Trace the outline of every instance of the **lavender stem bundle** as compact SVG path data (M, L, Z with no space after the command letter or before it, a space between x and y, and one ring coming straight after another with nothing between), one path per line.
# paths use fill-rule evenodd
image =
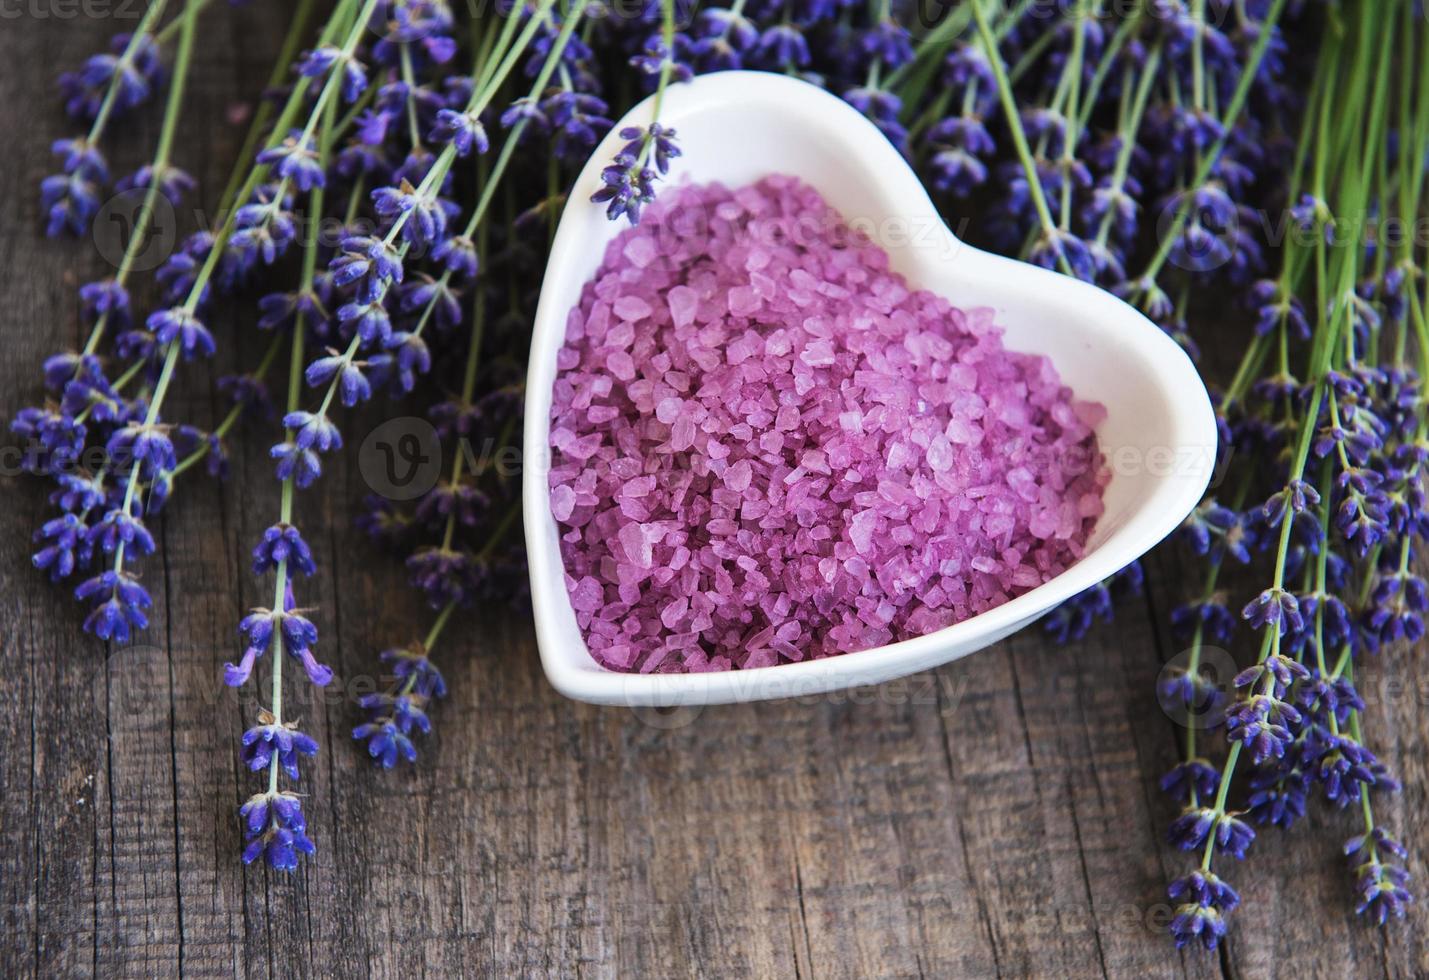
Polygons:
M1420 381L1429 354L1414 236L1393 237L1392 228L1414 227L1420 213L1429 128L1423 93L1406 84L1391 98L1389 72L1372 70L1398 56L1411 65L1427 43L1423 23L1406 3L1392 12L1403 21L1400 50L1367 5L1346 25L1347 43L1326 45L1318 66L1291 188L1300 234L1286 240L1279 277L1258 283L1259 324L1218 410L1235 448L1276 462L1268 498L1257 504L1260 465L1231 458L1232 499L1209 498L1189 519L1185 535L1209 563L1202 595L1173 613L1173 624L1190 640L1189 661L1163 676L1162 702L1202 712L1231 742L1219 768L1203 755L1196 727L1187 727L1184 759L1161 784L1185 805L1168 834L1173 845L1200 853L1199 867L1170 886L1179 907L1171 928L1179 944L1196 941L1215 949L1241 896L1213 869L1218 855L1244 859L1257 834L1245 819L1286 829L1301 819L1316 788L1333 806L1357 810L1361 826L1343 848L1352 859L1358 911L1381 924L1410 902L1404 849L1375 819L1373 796L1398 786L1363 739L1364 702L1354 687L1356 660L1422 637L1427 587L1410 569L1414 540L1429 530L1423 511L1426 415ZM1220 575L1226 557L1249 564L1258 550L1273 556L1270 583L1240 614L1260 635L1255 662L1235 677L1236 696L1228 705L1201 670L1208 642L1231 643L1236 625ZM1365 117L1334 112L1343 92L1373 107ZM1230 810L1231 790L1248 757L1244 810ZM1386 137L1397 124L1397 155Z

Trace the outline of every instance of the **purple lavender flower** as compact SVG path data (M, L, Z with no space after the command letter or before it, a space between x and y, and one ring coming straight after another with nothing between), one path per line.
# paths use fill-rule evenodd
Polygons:
M147 321L147 326L161 345L177 342L185 357L190 357L196 353L204 357L212 356L216 348L212 336L189 308L176 307L151 314Z
M358 699L358 706L368 714L368 720L352 730L354 740L366 742L369 755L385 768L392 768L398 760L415 761L417 753L410 736L415 732L430 734L431 722L425 708L432 700L446 696L447 689L443 677L419 643L410 648L396 648L383 651L379 658L392 668L395 680L390 690L366 695Z
M253 549L253 571L255 575L262 574L283 563L307 576L315 574L316 566L310 549L302 537L299 529L290 524L280 523L272 526L264 532L263 540Z
M477 154L487 153L489 146L489 141L479 116L472 112L459 112L449 109L442 109L437 114L437 121L428 138L437 143L442 144L450 143L456 150L459 156L468 156L474 149Z
M84 623L84 629L101 639L122 643L128 642L132 629L144 629L149 624L145 612L152 604L150 596L130 573L109 569L86 581L76 588L74 596L81 601L92 602L94 607Z
M295 130L282 142L264 149L257 156L258 163L272 166L277 175L290 182L300 191L306 192L315 187L325 186L326 177L319 159L314 138Z
M301 799L292 792L266 792L253 795L239 810L247 841L242 856L245 864L250 864L261 856L276 870L293 871L297 868L299 854L313 854L316 848L306 834L306 825L301 806Z
M270 720L246 730L242 739L244 763L254 772L269 768L275 759L290 779L297 780L299 776L297 756L301 754L308 756L316 755L318 748L317 742L309 736L297 730L295 723L278 724Z
M177 207L185 196L197 187L197 181L191 175L177 167L166 164L157 167L147 163L134 173L120 180L116 186L117 190L124 191L146 189L152 186L171 204Z
M442 203L430 195L418 192L405 177L398 185L380 188L372 193L375 212L392 226L401 225L401 236L409 243L420 246L437 245L445 235L448 213Z
M1186 899L1176 907L1175 914L1169 928L1178 948L1197 940L1208 950L1214 950L1226 932L1225 916L1239 906L1240 898L1236 891L1211 872L1198 870L1170 884L1167 895L1174 901Z
M641 209L654 199L654 182L668 171L669 161L681 154L675 140L675 131L653 121L647 128L627 127L620 132L620 137L627 142L617 154L613 163L602 172L603 187L591 197L592 202L607 204L607 216L613 220L625 215L633 223L638 223ZM654 166L646 165L653 160Z

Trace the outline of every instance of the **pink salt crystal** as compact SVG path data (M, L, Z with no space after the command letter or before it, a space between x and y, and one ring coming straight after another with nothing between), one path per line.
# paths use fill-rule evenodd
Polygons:
M849 527L849 537L857 551L861 554L868 554L872 549L873 537L877 524L877 514L870 510L864 510L854 515Z
M687 416L682 415L674 421L671 433L671 447L678 453L690 448L693 444L696 430L694 422Z
M932 469L939 472L946 471L952 467L954 459L952 448L945 436L939 435L929 443L927 451L927 462Z
M619 541L624 549L627 559L639 567L646 568L652 564L652 549L643 527L640 523L630 523L622 526L618 534Z
M605 365L612 375L619 380L626 381L632 380L635 376L635 367L634 362L630 354L623 350L614 350L605 357Z
M743 665L744 669L752 669L760 667L773 666L778 662L777 654L771 650L767 648L763 649L750 651Z
M748 488L751 482L752 474L752 468L750 462L746 460L741 460L726 470L724 482L732 491L741 492Z
M830 470L824 453L815 449L805 451L799 458L799 467L811 473L830 474Z
M624 321L637 321L649 316L652 309L646 300L637 295L622 294L612 305L613 312Z
M1105 507L1100 492L1087 492L1078 499L1078 514L1084 518L1094 518L1099 517L1104 513Z
M645 235L640 235L631 239L626 245L623 251L624 256L634 265L642 269L650 265L658 255L658 250L652 238Z
M602 588L598 580L588 575L581 578L570 591L573 608L583 612L594 612L600 609L603 604Z
M667 301L675 328L687 326L693 322L698 303L698 295L689 286L677 285L670 289L667 295Z
M622 321L611 327L606 336L605 341L608 346L623 348L627 348L633 343L635 336L634 324L629 321Z
M567 521L574 509L577 494L569 485L558 485L552 489L551 498L552 515L558 521Z
M599 648L597 655L606 665L618 670L626 670L633 666L638 650L634 645L627 643L615 643Z
M800 360L812 367L821 367L835 364L835 357L832 345L826 341L817 341L807 345L800 355Z
M663 398L656 407L656 417L661 423L669 424L675 421L680 416L683 403L679 398Z
M982 432L971 424L970 420L955 416L949 422L946 428L945 435L948 441L957 445L976 445L982 440Z
M684 618L688 610L689 603L687 598L683 596L678 596L667 604L661 609L660 616L663 625L668 629L674 629Z
M1029 519L1028 527L1029 533L1038 538L1048 538L1054 535L1058 526L1058 518L1055 510L1048 508L1039 508L1034 509Z
M759 309L762 304L760 296L753 287L741 286L730 290L728 296L728 306L730 313L736 316L747 316Z
M652 220L619 235L568 321L553 394L550 491L573 608L593 656L610 669L661 673L749 668L833 655L923 634L989 609L1059 573L1079 558L1102 507L1103 463L1092 430L1105 413L1096 404L1076 401L1046 358L1004 351L992 310L956 310L944 298L909 290L878 247L839 224L817 193L791 177L773 177L739 190L689 185L669 190L647 212Z

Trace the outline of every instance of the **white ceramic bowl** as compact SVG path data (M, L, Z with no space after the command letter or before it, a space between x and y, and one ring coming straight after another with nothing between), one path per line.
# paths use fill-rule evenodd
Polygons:
M1141 556L1173 530L1200 499L1214 467L1216 429L1207 391L1190 361L1174 342L1135 309L1104 291L1062 275L964 245L947 229L914 172L874 126L843 101L807 83L779 75L743 71L707 75L667 90L660 122L676 129L681 150L665 186L683 180L740 186L774 173L797 175L817 188L850 223L873 236L913 286L934 290L961 307L992 307L1010 349L1047 354L1078 397L1102 402L1108 414L1096 433L1112 473L1101 516L1082 559L1052 580L992 610L934 633L875 649L793 664L716 673L639 675L610 671L593 660L579 631L563 578L563 563L548 493L550 415L558 349L563 345L567 316L602 259L607 244L627 223L607 221L602 206L588 202L621 142L618 129L650 122L650 99L633 109L598 147L574 185L555 238L535 320L525 402L523 506L537 638L544 670L557 690L577 700L606 704L667 706L744 701L803 695L888 680L942 664L994 643Z

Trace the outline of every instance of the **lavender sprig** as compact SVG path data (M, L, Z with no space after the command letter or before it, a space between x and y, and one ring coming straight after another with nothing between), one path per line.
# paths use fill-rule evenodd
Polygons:
M153 553L156 543L142 521L146 509L151 513L163 507L177 459L169 427L161 422L160 413L179 352L211 352L211 340L197 320L178 321L155 313L150 319L155 341L113 385L105 378L95 351L110 316L126 318L130 312L124 284L141 243L145 240L161 180L151 179L116 280L85 287L97 315L85 350L77 355L61 355L47 362L48 382L65 390L59 410L23 409L12 426L17 432L38 438L51 453L46 468L61 483L56 498L64 514L40 528L35 564L61 580L102 552L108 566L75 589L76 598L92 605L84 629L102 639L126 642L132 630L146 628L150 596L126 565L126 558ZM185 8L165 117L149 173L167 171L192 54L198 10L192 3ZM90 478L73 470L91 420L110 429L105 442L106 463ZM128 402L118 391L156 363L163 363L147 396ZM109 475L129 471L117 489L106 485ZM108 114L107 102L95 122L98 129ZM116 75L128 70L121 64L115 67ZM89 515L103 513L91 523Z
M154 0L146 8L134 32L113 38L115 53L93 55L80 71L61 76L60 83L71 115L92 120L86 136L57 141L52 150L62 161L62 173L44 179L41 188L41 205L48 210L47 234L54 238L67 230L77 236L85 234L100 206L100 198L111 176L100 146L108 124L117 113L134 108L146 101L160 80L159 47L151 33L166 4L166 0Z
M690 77L690 70L675 60L674 0L661 0L661 34L659 42L634 60L641 70L657 78L652 108L652 120L646 127L627 127L619 134L626 142L602 174L603 187L590 197L592 202L605 204L607 215L612 221L624 215L633 224L638 223L642 208L654 199L656 180L668 172L670 161L680 155L674 130L660 124L660 111L665 92L672 79L685 80Z
M457 546L457 528L476 526L489 511L490 498L473 484L481 473L466 473L467 453L458 450L450 477L423 497L416 506L417 519L441 526L441 544L416 550L406 561L415 585L423 589L433 606L440 610L424 642L382 652L381 659L394 667L395 681L389 689L358 699L368 719L353 730L353 738L366 742L369 754L387 769L401 759L415 761L416 749L410 738L414 731L430 733L431 724L427 709L433 699L445 695L445 682L429 656L455 608L469 604L486 580L489 560L511 527L520 508L513 506L496 526L486 544L476 551ZM538 123L527 113L505 115L510 131L489 173L482 167L482 193L459 240L475 240L473 260L458 267L473 271L485 265L489 234L484 219L526 129ZM471 325L461 391L453 415L474 411L480 354L487 321L486 294L479 280L475 287ZM534 106L560 66L585 12L586 0L577 0L547 48L529 94L519 102ZM455 271L448 267L436 285L444 285ZM416 330L425 325L429 305Z
M1218 772L1196 752L1195 732L1188 729L1185 759L1162 783L1186 804L1168 836L1180 848L1203 850L1200 870L1172 885L1173 898L1186 898L1170 928L1179 945L1195 941L1212 950L1226 934L1225 916L1234 906L1192 886L1209 872L1217 852L1243 859L1255 834L1227 804L1240 761L1249 753L1251 765L1246 815L1260 823L1287 827L1301 817L1315 787L1335 806L1358 806L1364 829L1345 846L1356 861L1357 910L1382 923L1410 901L1407 872L1389 859L1404 857L1403 848L1376 825L1370 795L1397 785L1364 742L1360 722L1365 705L1353 687L1354 654L1400 639L1429 601L1407 573L1407 556L1424 496L1416 452L1393 449L1388 443L1423 439L1423 409L1396 418L1397 406L1422 405L1416 373L1405 361L1410 323L1427 358L1429 332L1413 314L1417 292L1396 308L1367 301L1359 284L1365 272L1393 286L1389 251L1319 233L1318 224L1367 212L1372 202L1416 215L1423 181L1422 156L1429 148L1429 111L1401 109L1404 166L1392 171L1383 151L1387 120L1387 78L1367 68L1390 60L1389 35L1372 28L1366 7L1354 25L1352 52L1334 44L1325 47L1300 145L1314 147L1315 168L1295 167L1317 205L1306 217L1313 240L1288 242L1272 308L1249 345L1221 408L1237 443L1255 440L1275 466L1275 484L1263 505L1239 513L1256 471L1246 471L1230 509L1209 503L1194 515L1186 531L1195 548L1213 559L1202 599L1175 614L1193 633L1189 668L1169 677L1179 698L1205 697L1199 662L1207 632L1224 642L1234 622L1215 586L1222 556L1251 560L1246 541L1275 555L1270 585L1243 608L1242 617L1262 633L1257 661L1234 679L1239 693L1224 717L1230 748ZM1329 80L1344 72L1349 90L1373 108L1366 119L1335 120L1326 109L1341 93ZM1320 300L1309 337L1304 339L1288 297L1311 287ZM1304 382L1291 375L1292 343L1309 338ZM1404 56L1410 58L1425 41L1412 18L1406 25ZM1397 560L1388 572L1380 567L1381 548L1397 533ZM1380 333L1392 323L1394 352L1382 368ZM1392 508L1381 486L1403 487L1403 507ZM1269 354L1274 372L1252 385ZM1412 255L1412 246L1399 246L1400 263ZM1325 167L1329 160L1345 161L1336 173ZM1354 607L1368 607L1358 623Z
M247 646L239 662L225 665L225 683L234 687L247 683L259 659L270 653L271 683L270 705L243 737L244 759L253 771L268 770L268 788L250 797L238 810L245 832L244 863L251 863L262 856L274 870L294 871L301 855L315 853L315 844L308 835L300 797L290 789L280 789L280 773L294 783L300 778L298 755L316 755L318 742L299 730L296 721L283 719L283 669L285 654L301 663L309 681L320 688L332 681L332 670L315 658L318 628L295 603L293 584L298 573L310 577L317 572L312 552L293 521L294 490L302 481L304 471L280 465L281 495L278 522L268 528L252 554L254 575L274 574L273 605L253 610L238 626ZM360 34L377 5L370 0L359 12L346 11L351 23L344 45L319 59L305 58L297 67L303 77L329 73L297 137L280 140L276 133L256 158L257 166L276 166L283 180L307 186L310 216L322 215L326 183L325 175L337 129L337 91L343 86L351 102L361 95L349 72ZM290 349L284 446L302 444L301 452L330 449L341 443L335 435L307 424L300 409L306 333L322 315L320 303L297 307L288 322ZM311 238L304 241L303 271L298 296L314 296L318 242ZM314 147L311 162L304 155L306 146ZM314 60L322 61L321 69L313 70Z

